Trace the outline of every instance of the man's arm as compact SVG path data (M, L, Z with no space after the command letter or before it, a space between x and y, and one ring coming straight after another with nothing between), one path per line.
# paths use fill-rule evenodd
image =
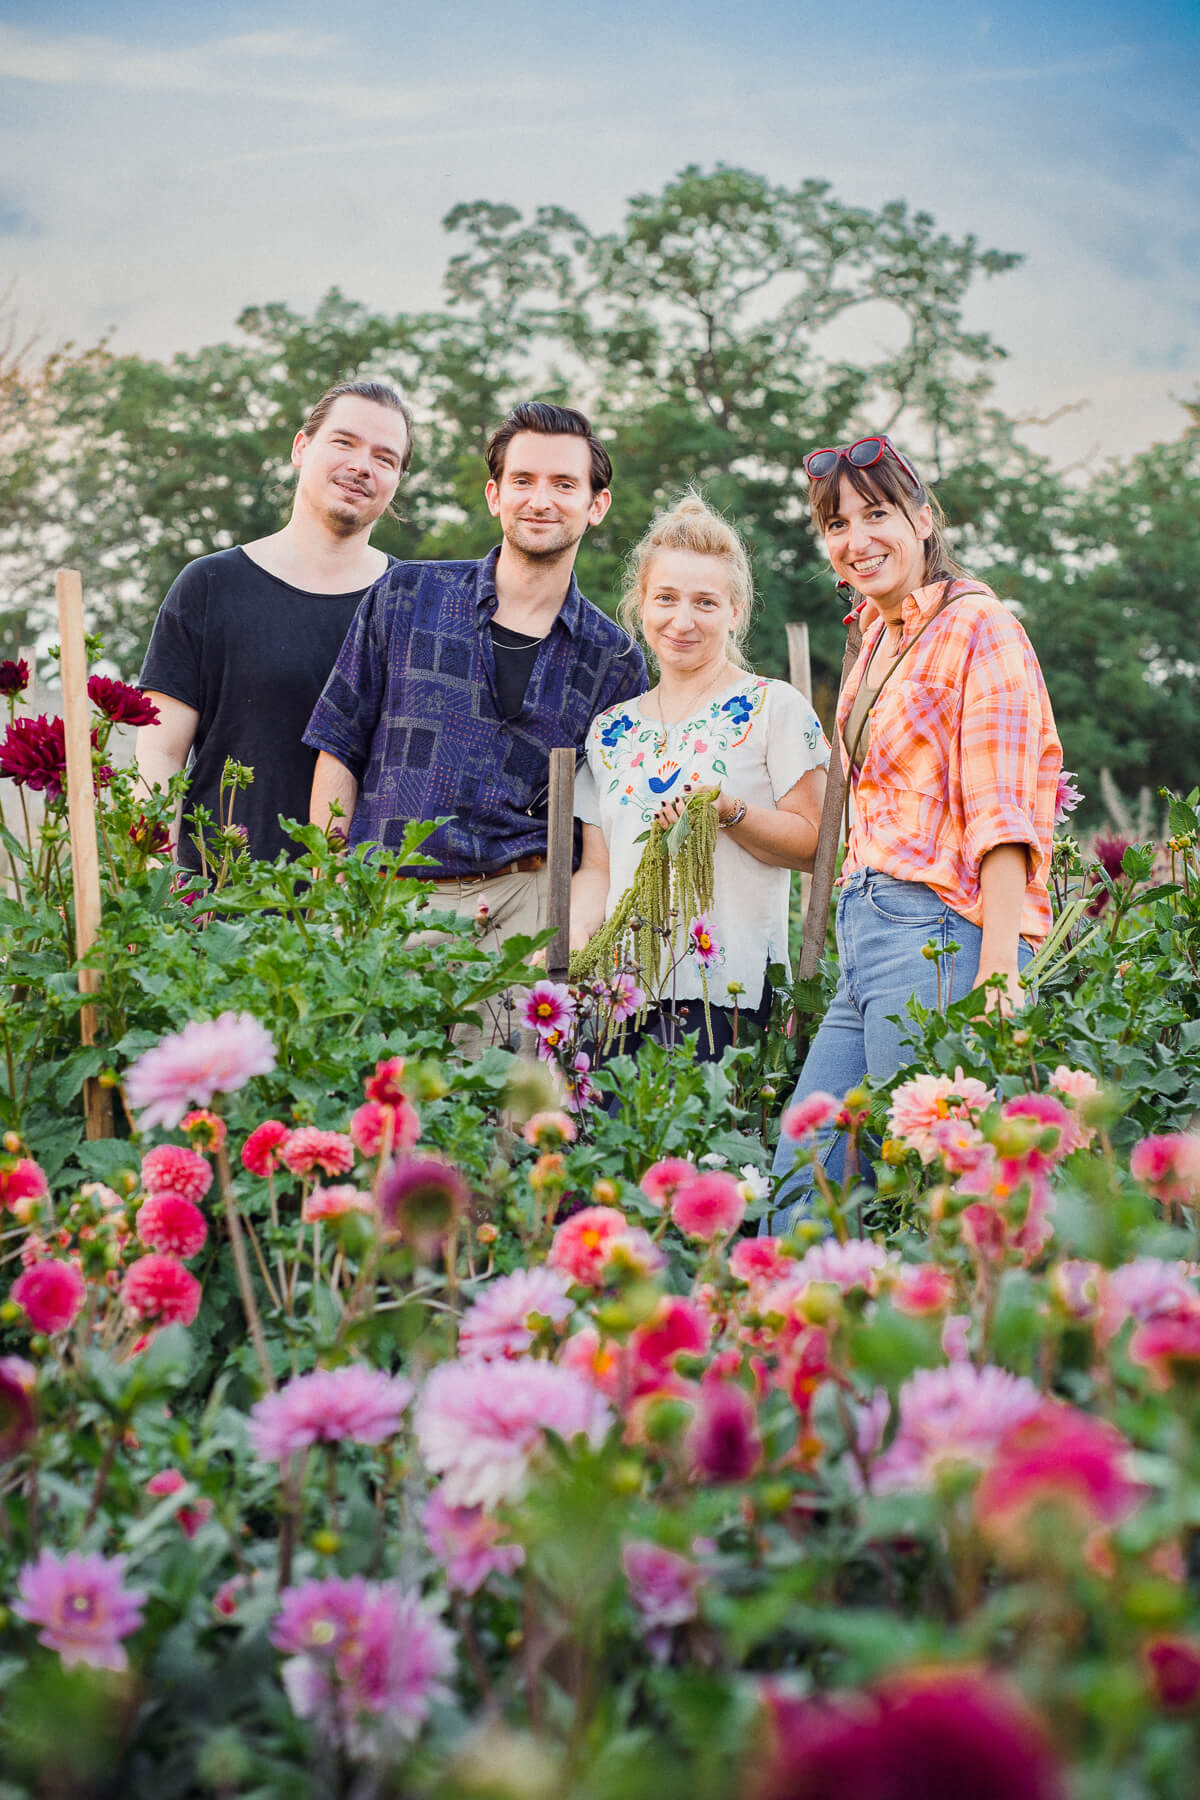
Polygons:
M582 949L603 924L610 879L610 866L607 846L601 828L585 822L582 828L582 853L580 865L572 879L570 898L570 950Z
M352 772L334 756L321 750L317 757L310 803L310 822L319 825L327 834L339 837L345 841L358 798L358 782ZM332 810L335 801L340 808L340 817L335 818Z
M158 708L160 716L157 724L139 727L135 736L135 756L138 775L138 788L148 796L155 786L166 792L172 778L184 769L194 741L199 721L199 712L185 703L155 690L146 689L146 698ZM176 810L173 826L173 841L178 845L181 823L182 800Z

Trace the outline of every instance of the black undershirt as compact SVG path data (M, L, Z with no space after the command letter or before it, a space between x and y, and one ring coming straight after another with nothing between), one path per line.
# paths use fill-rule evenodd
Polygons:
M507 720L515 720L522 710L527 687L542 639L520 633L493 620L489 626L495 659L497 695L502 716Z

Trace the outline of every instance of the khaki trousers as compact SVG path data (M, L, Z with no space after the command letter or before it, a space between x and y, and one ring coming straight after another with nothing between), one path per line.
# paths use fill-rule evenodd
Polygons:
M496 951L506 939L516 935L533 935L547 927L549 872L546 867L536 870L500 873L482 878L437 880L430 904L466 919L476 918L482 901L487 907L487 928L479 938L485 948ZM520 994L514 990L482 1003L483 1030L465 1022L455 1027L452 1041L466 1060L474 1060L493 1044L532 1051L534 1034L522 1030L519 1022ZM438 935L430 933L429 942Z

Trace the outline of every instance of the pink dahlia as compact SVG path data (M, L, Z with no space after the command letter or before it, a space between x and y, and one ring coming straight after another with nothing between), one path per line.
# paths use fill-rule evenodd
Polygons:
M269 1118L259 1125L247 1138L241 1152L241 1161L248 1172L260 1178L266 1178L280 1166L280 1148L290 1134L290 1128L281 1121Z
M784 1113L781 1129L784 1135L792 1140L797 1141L834 1123L841 1111L842 1103L829 1093L817 1089Z
M694 1178L697 1172L693 1164L683 1158L671 1157L654 1162L644 1173L639 1184L646 1198L659 1207L669 1204L681 1184Z
M533 986L524 1004L521 1014L521 1023L527 1029L536 1031L541 1038L565 1031L575 1015L576 1004L568 985L543 979Z
M907 1315L919 1317L944 1311L954 1298L955 1282L952 1272L938 1264L902 1264L896 1269L891 1290L892 1303L897 1310Z
M694 1299L664 1294L647 1324L636 1327L630 1337L630 1354L632 1362L645 1368L660 1369L669 1365L679 1355L700 1355L707 1350L711 1329L711 1321Z
M1158 1317L1200 1313L1200 1297L1187 1265L1181 1261L1168 1261L1153 1257L1139 1257L1105 1274L1102 1283L1103 1296L1110 1304L1104 1308L1102 1323L1105 1337L1113 1336L1129 1316L1141 1324Z
M13 1285L9 1297L26 1311L32 1331L52 1336L67 1329L75 1322L86 1298L87 1284L79 1269L73 1263L47 1258L26 1269Z
M11 1161L5 1160L9 1166L0 1166L0 1207L16 1211L27 1208L28 1203L40 1200L47 1195L49 1190L45 1175L37 1163L30 1159L22 1157Z
M622 1551L622 1565L639 1623L655 1654L662 1659L668 1651L670 1630L696 1617L698 1612L698 1592L704 1581L703 1571L690 1559L648 1540L633 1540L625 1544Z
M448 1586L465 1594L474 1594L494 1574L508 1575L524 1564L525 1552L520 1545L502 1542L506 1529L503 1523L479 1506L467 1508L448 1505L441 1490L436 1488L425 1505L422 1520L430 1550L444 1566Z
M1050 1075L1050 1087L1068 1104L1073 1116L1072 1149L1088 1147L1095 1137L1095 1130L1086 1121L1083 1115L1089 1105L1101 1092L1100 1084L1089 1071L1073 1069L1065 1065L1058 1065Z
M306 1126L292 1131L280 1145L280 1160L293 1175L307 1177L318 1171L333 1178L348 1173L354 1165L354 1145L350 1137L342 1133Z
M541 1152L561 1150L577 1140L578 1128L569 1114L562 1110L535 1112L526 1122L522 1131L523 1140Z
M751 1238L740 1238L731 1248L728 1259L728 1269L735 1279L748 1284L754 1281L777 1281L789 1277L796 1265L794 1257L783 1253L780 1239L773 1236Z
M28 1623L41 1627L37 1636L43 1645L58 1652L65 1666L83 1665L120 1671L127 1667L127 1655L122 1641L140 1627L145 1591L123 1588L125 1558L70 1552L63 1557L44 1549L36 1561L22 1568L13 1612Z
M346 1216L351 1213L371 1214L375 1206L370 1193L350 1185L337 1185L328 1188L317 1186L305 1197L301 1210L302 1223L309 1224Z
M152 1252L136 1260L128 1269L121 1287L121 1298L127 1310L137 1319L158 1325L174 1323L191 1324L198 1313L201 1296L201 1284L174 1256Z
M392 1153L410 1149L418 1142L421 1134L420 1120L416 1109L408 1099L402 1096L394 1105L375 1101L365 1101L353 1114L350 1123L350 1136L363 1157L373 1158L384 1152Z
M526 1358L490 1363L483 1378L478 1363L457 1361L439 1365L429 1376L418 1403L415 1424L417 1440L427 1468L442 1477L445 1501L453 1507L483 1506L489 1509L522 1496L530 1465L549 1430L568 1442L582 1433L594 1447L603 1439L611 1419L608 1407L588 1382L570 1368Z
M1075 784L1075 773L1063 769L1057 779L1053 825L1055 829L1064 824L1069 815L1077 808L1084 798L1083 792Z
M761 1460L762 1447L754 1401L744 1388L732 1381L705 1382L699 1394L695 1416L686 1436L686 1445L694 1471L702 1480L720 1483L744 1482L755 1472Z
M137 728L159 723L160 711L140 689L115 679L94 675L88 678L87 693L92 702L105 717L114 722Z
M1075 1134L1075 1122L1072 1114L1059 1098L1052 1094L1030 1093L1017 1096L1005 1102L1001 1110L1002 1121L1027 1121L1038 1130L1036 1138L1023 1158L1028 1170L1035 1173L1047 1170L1062 1160L1073 1145ZM996 1146L1003 1156L1003 1142Z
M688 947L704 969L711 968L725 954L710 922L704 915L697 915L691 922L688 931Z
M714 1171L695 1175L679 1187L671 1202L670 1211L673 1221L686 1236L709 1242L719 1236L728 1236L738 1229L745 1214L746 1199L736 1178L723 1172Z
M555 1231L547 1261L550 1268L561 1271L579 1285L596 1287L602 1285L613 1241L631 1229L625 1215L617 1209L604 1206L591 1206L583 1209L562 1222Z
M588 1053L580 1051L574 1057L567 1068L562 1071L566 1105L572 1112L579 1113L595 1101L596 1089L590 1074L591 1059Z
M139 1127L144 1131L156 1125L176 1128L193 1101L208 1107L217 1093L237 1091L255 1076L270 1073L276 1062L274 1043L266 1030L251 1014L228 1011L213 1020L193 1021L177 1033L171 1034L137 1060L127 1073L125 1089L130 1108L140 1113Z
M201 1210L190 1200L170 1190L148 1196L138 1210L136 1221L137 1236L142 1244L153 1250L167 1252L186 1260L197 1254L207 1241L208 1231L207 1223Z
M644 991L637 984L633 976L627 973L620 973L614 976L608 987L607 1008L612 1023L621 1024L633 1017L647 1005Z
M464 1178L454 1166L440 1157L400 1155L386 1169L378 1187L378 1214L383 1233L409 1245L419 1254L429 1254L443 1241L470 1204L470 1191Z
M349 1440L367 1444L382 1443L399 1431L403 1413L413 1397L413 1385L402 1377L393 1377L362 1364L349 1364L333 1370L320 1369L294 1379L256 1403L250 1414L250 1435L259 1460L281 1462L315 1443Z
M150 1195L168 1192L197 1203L204 1198L212 1184L213 1176L212 1167L205 1157L193 1150L175 1145L165 1145L154 1148L143 1157L141 1169L141 1184Z
M0 1357L0 1464L15 1457L34 1436L36 1428L34 1400L37 1372L33 1365L18 1356Z
M564 1324L576 1307L568 1295L570 1278L546 1267L519 1268L509 1275L498 1278L480 1291L461 1322L458 1351L462 1358L476 1357L482 1360L522 1356L534 1344L537 1328L531 1320L547 1320L556 1327Z
M180 1506L174 1517L187 1540L193 1539L213 1511L213 1501L202 1497L192 1506ZM188 1485L181 1472L173 1467L156 1472L146 1483L146 1492L161 1499L179 1492Z
M899 1428L894 1441L873 1466L872 1487L880 1493L932 1486L942 1465L960 1462L987 1465L1005 1434L1037 1413L1043 1401L1033 1383L989 1364L981 1368L963 1362L944 1368L920 1370L899 1389Z
M984 1531L1012 1551L1027 1548L1038 1513L1049 1507L1067 1512L1073 1524L1085 1534L1098 1527L1111 1527L1126 1518L1141 1503L1146 1491L1125 1474L1132 1448L1115 1428L1070 1406L1048 1401L1004 1436L975 1493L975 1514Z
M1183 1377L1190 1383L1194 1382L1200 1367L1200 1312L1156 1317L1139 1326L1130 1339L1128 1350L1131 1361L1148 1371L1155 1385L1166 1390L1177 1377Z
M393 1107L399 1107L408 1100L403 1081L406 1060L401 1056L395 1055L377 1062L374 1073L364 1082L364 1094L366 1100Z
M891 1266L891 1259L883 1246L869 1239L849 1239L844 1244L830 1238L811 1247L792 1267L789 1278L796 1286L813 1281L835 1285L845 1294L858 1287L872 1294L878 1292L880 1274Z
M214 1154L224 1146L227 1135L227 1125L221 1117L208 1109L197 1109L188 1113L181 1122L180 1129L189 1140L190 1146Z
M925 1164L931 1164L940 1152L931 1129L941 1121L948 1119L968 1120L992 1100L992 1090L976 1078L966 1077L960 1067L952 1077L920 1074L894 1089L889 1110L889 1134L915 1150Z
M1131 1155L1130 1166L1132 1176L1161 1202L1193 1205L1200 1196L1200 1133L1178 1133L1148 1137L1136 1145Z

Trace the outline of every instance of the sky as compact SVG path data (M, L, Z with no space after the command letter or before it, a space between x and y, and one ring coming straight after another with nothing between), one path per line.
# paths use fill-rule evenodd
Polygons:
M308 0L170 1L0 0L0 290L18 332L48 350L67 340L160 357L230 337L243 306L280 300L305 312L335 283L349 297L386 312L436 305L450 242L439 223L452 205L477 199L568 206L597 230L617 227L630 194L658 190L686 164L736 163L785 186L817 176L844 202L875 207L898 197L932 214L941 230L1025 257L1019 270L976 285L965 318L1008 349L995 392L1005 409L1031 421L1024 435L1063 467L1086 471L1179 433L1200 382L1200 9L1184 0L995 5L916 0L902 8L794 0L613 1L592 10L552 0L422 0L337 9ZM870 349L883 321L862 319Z

